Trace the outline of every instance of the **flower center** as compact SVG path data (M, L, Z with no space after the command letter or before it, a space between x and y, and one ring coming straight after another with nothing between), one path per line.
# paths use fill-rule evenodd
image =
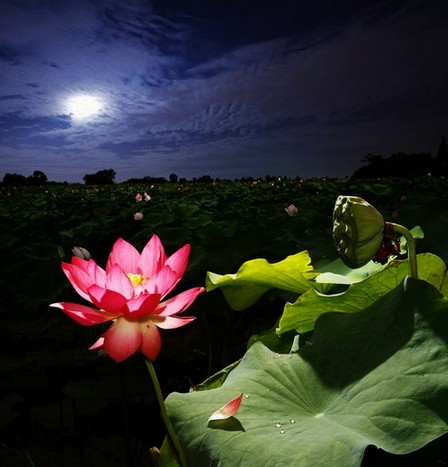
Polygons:
M134 288L138 286L142 286L146 283L147 279L146 277L140 274L138 274L128 273L127 275L128 277L131 281L134 287Z

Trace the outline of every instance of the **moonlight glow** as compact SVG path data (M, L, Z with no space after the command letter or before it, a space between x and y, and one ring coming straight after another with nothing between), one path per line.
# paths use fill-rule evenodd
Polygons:
M68 112L73 119L77 121L83 121L88 120L92 118L100 112L103 108L103 102L98 98L90 95L84 94L77 94L79 95L74 95L68 98L65 105Z

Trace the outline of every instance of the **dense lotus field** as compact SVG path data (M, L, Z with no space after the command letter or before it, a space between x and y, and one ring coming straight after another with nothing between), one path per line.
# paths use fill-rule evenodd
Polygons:
M144 363L139 353L119 365L98 352L88 350L102 331L101 326L81 327L49 304L61 301L81 301L62 272L61 261L70 261L73 246L86 248L97 263L104 267L111 247L118 238L126 239L140 251L154 233L159 236L168 255L189 242L191 250L188 268L176 291L205 285L207 271L222 275L236 272L243 263L260 257L273 264L306 249L317 271L338 258L332 239L332 214L336 198L343 193L362 197L377 208L387 221L399 223L408 227L420 226L425 234L417 243L417 252L430 252L448 263L448 180L432 177L413 179L384 179L372 180L330 179L259 181L162 183L154 185L122 184L103 186L67 185L48 185L40 187L0 187L0 320L0 466L129 467L152 466L149 448L161 445L164 437L157 404ZM186 327L162 332L162 350L155 363L164 394L175 392L185 393L245 354L248 340L277 326L286 301L293 302L296 298L292 292L269 290L258 303L242 311L232 310L219 289L200 295L187 312L197 320ZM425 466L447 465L446 435L415 452L399 457L368 446L362 465Z

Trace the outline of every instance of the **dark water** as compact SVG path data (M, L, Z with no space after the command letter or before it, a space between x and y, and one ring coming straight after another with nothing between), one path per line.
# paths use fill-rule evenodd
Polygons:
M78 325L58 311L47 307L41 310L27 311L17 308L18 312L5 311L1 314L0 339L0 467L33 466L40 467L136 467L152 465L149 450L153 446L160 447L165 435L150 378L142 354L137 354L120 364L88 348L102 332L101 326L86 328ZM207 377L208 363L199 345L194 344L198 329L196 322L188 327L164 334L162 351L154 364L165 396L174 391L187 392L191 384L197 384ZM192 343L193 350L186 349Z

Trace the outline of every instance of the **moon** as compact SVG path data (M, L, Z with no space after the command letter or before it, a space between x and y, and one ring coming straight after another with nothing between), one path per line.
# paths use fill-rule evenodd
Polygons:
M71 96L67 98L65 105L67 110L69 114L72 119L79 122L86 121L91 119L102 111L104 106L103 102L100 98L87 94L77 94Z

